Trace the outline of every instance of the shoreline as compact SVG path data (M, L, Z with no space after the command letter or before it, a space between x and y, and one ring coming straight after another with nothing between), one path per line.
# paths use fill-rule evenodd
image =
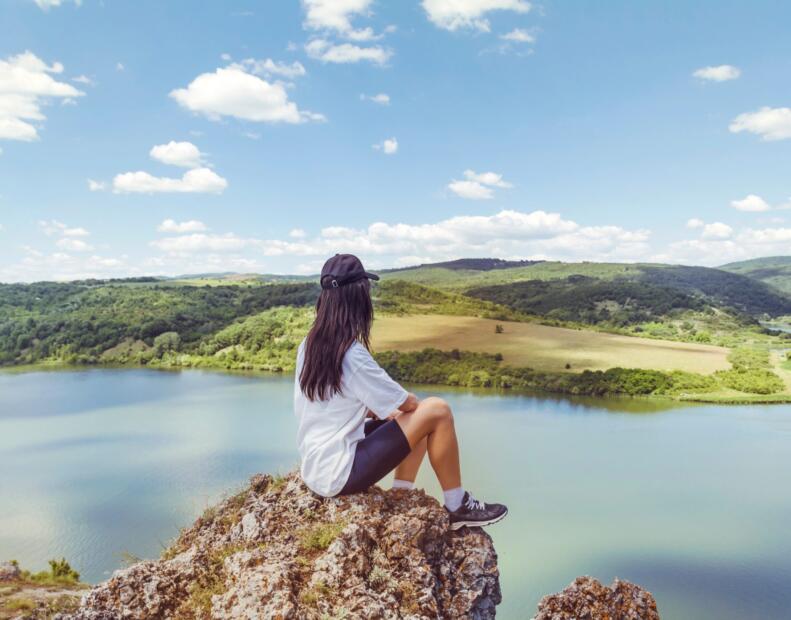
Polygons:
M580 399L599 401L611 399L661 404L694 405L710 404L736 406L753 405L779 405L791 403L791 394L784 393L768 394L735 393L725 392L720 393L642 394L611 393L597 394L576 393L560 390L550 390L537 387L516 387L485 385L468 386L439 382L414 381L398 378L398 380L411 385L477 392L494 395L520 395L549 398ZM199 371L253 377L279 377L293 375L293 369L271 370L252 368L229 368L219 365L191 365L159 364L153 365L126 363L100 363L78 364L56 361L47 361L15 366L0 366L0 373L9 375L39 372L73 372L93 370L142 370L172 372ZM558 373L565 375L580 375L583 373Z

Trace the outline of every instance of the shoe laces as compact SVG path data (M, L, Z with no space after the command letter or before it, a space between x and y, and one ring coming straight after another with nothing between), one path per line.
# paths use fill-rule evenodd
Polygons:
M465 506L470 510L477 510L481 511L485 509L485 504L477 500L472 496L468 494L468 497L466 501Z

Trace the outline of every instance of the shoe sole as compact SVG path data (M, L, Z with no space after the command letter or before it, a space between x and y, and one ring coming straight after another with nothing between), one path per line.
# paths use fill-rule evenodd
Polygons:
M460 529L464 527L481 527L490 525L498 522L502 520L508 513L507 508L504 513L495 518L489 520L483 521L459 521L451 524L451 529L455 531Z

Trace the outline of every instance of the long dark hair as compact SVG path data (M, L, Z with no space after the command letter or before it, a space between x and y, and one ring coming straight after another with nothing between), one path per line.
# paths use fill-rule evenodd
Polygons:
M322 289L316 307L316 319L307 337L304 352L304 362L299 378L302 392L311 401L324 400L341 391L342 360L349 347L356 341L370 349L370 331L373 320L373 307L370 291L370 281L366 278L335 288Z

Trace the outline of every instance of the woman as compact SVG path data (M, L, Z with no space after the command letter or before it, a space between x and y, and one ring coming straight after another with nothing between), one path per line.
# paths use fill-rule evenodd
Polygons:
M413 488L416 475L426 452L442 488L452 528L487 525L499 521L508 513L504 505L479 502L462 488L458 444L451 410L444 400L433 397L420 401L388 376L369 353L369 340L373 314L369 280L379 280L377 275L366 272L358 257L339 253L326 262L321 273L321 290L314 325L298 349L294 396L295 414L299 419L298 442L301 455L301 475L307 486L320 495L328 497L364 491L395 469L394 488Z

